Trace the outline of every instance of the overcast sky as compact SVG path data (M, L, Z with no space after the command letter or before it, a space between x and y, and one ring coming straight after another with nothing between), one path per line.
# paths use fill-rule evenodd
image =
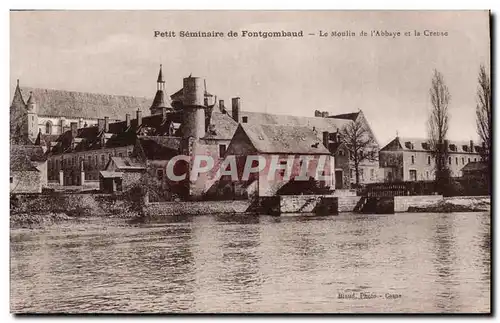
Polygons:
M167 91L170 95L182 87L182 78L190 74L207 78L207 90L230 104L230 97L241 96L243 110L312 116L317 108L337 114L363 110L380 144L385 144L399 132L400 136L425 137L427 116L430 108L429 90L433 68L442 72L451 94L449 140L476 140L475 115L477 76L480 64L485 64L489 69L490 53L488 12L461 11L447 12L314 11L310 12L225 12L161 11L41 12L11 12L11 94L18 77L22 86L28 86L103 93L154 97L159 63L163 64ZM153 38L154 30L165 31L251 31L303 31L306 37L297 39L224 38L220 39L170 38ZM349 30L359 35L360 30L421 31L427 30L448 32L448 37L400 37L395 39L380 37L322 38L306 34Z

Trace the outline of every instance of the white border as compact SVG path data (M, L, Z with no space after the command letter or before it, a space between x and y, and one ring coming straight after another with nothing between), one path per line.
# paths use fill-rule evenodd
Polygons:
M446 9L490 9L497 14L494 34L497 41L498 29L498 17L500 0L451 1L422 0L418 1L397 1L393 0L381 2L352 0L333 3L322 0L294 1L273 2L268 0L225 1L215 0L203 2L197 1L185 0L174 2L144 0L138 1L109 1L97 0L75 1L60 0L44 1L24 1L4 0L1 5L0 18L0 34L2 38L1 60L4 72L8 70L9 65L9 9L113 9L212 9L250 9L254 10L261 9L275 10L296 9L334 9L338 10L342 9L387 10L400 9L404 10L413 9L427 10ZM9 167L7 148L8 144L9 118L7 112L10 104L9 81L9 73L3 73L1 80L0 91L3 104L2 115L0 119L2 135L0 140L3 152L0 158L1 168L0 184L2 196L0 200L2 213L2 221L1 225L3 241L1 246L2 258L4 264L1 268L1 316L2 322L9 322L15 320L9 313L9 213L7 179ZM72 320L72 318L60 317L56 318L45 318L49 320L65 321ZM166 318L150 318L154 321L178 319L176 316ZM333 318L341 321L356 319L354 316L347 318ZM311 321L315 318L297 317L301 321ZM276 321L290 320L288 318L272 318ZM500 124L497 117L500 113L496 112L495 124ZM106 320L104 318L95 318L94 321ZM129 318L130 321L136 321L140 318ZM472 318L466 318L461 321L472 321ZM430 321L438 320L438 317L432 317ZM497 171L495 182L499 180ZM494 306L498 311L498 301ZM497 85L493 90L497 94ZM183 318L188 321L194 318ZM498 56L494 55L495 63ZM492 74L496 74L496 67ZM235 320L239 318L225 318ZM216 316L208 319L217 319ZM498 259L497 252L494 257ZM492 216L497 213L493 211Z

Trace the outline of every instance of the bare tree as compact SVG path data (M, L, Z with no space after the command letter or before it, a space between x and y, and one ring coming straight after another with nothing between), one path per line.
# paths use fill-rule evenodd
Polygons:
M350 159L354 166L356 181L356 185L359 186L360 178L360 166L363 161L374 161L378 160L378 146L370 132L363 121L358 118L341 129L341 140L346 147L349 153Z
M491 150L492 121L491 104L491 87L490 78L486 71L485 66L481 64L478 79L478 83L476 113L476 118L477 132L484 144L485 151L483 151L483 158L488 161L490 160Z
M430 115L428 121L428 132L430 145L435 159L435 164L436 182L440 187L442 182L449 179L449 170L446 161L447 161L448 147L446 147L445 141L447 136L449 121L449 117L448 108L451 97L448 88L445 83L442 75L439 71L434 70L431 87L429 91L432 105Z

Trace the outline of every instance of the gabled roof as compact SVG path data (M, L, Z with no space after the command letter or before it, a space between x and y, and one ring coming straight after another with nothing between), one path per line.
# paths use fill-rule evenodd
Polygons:
M211 113L210 117L207 123L210 124L207 128L206 134L204 138L207 139L220 139L231 140L235 132L238 125L234 119L228 115L220 112L213 109ZM210 125L213 125L215 127L211 129Z
M356 113L350 113L334 115L327 117L329 118L342 119L355 121L359 115L359 112L354 112Z
M300 126L312 128L314 127L318 132L328 131L329 132L334 132L353 121L349 120L330 118L297 116L289 115L282 115L259 112L242 111L240 114L240 118L247 117L247 124L272 124L288 126Z
M29 96L31 90L34 100L36 101L39 115L61 116L75 118L103 118L107 115L110 119L119 120L124 118L126 113L134 113L138 108L144 111L150 107L152 100L144 97L139 97L101 94L39 88L19 87L24 100L26 101Z
M145 163L135 158L127 157L111 157L110 164L111 162L120 170L142 170L146 169Z
M304 154L315 155L320 154L329 155L330 153L322 143L322 141L314 131L308 127L300 127L264 124L258 125L240 124L237 131L244 131L250 140L255 149L260 153L295 154Z
M414 151L431 151L431 146L428 139L420 138L401 137L397 137L394 139L381 149L383 151L391 150ZM474 151L470 152L470 141L454 141L448 140L448 148L449 152L453 153L480 153L481 147L476 145L474 147ZM466 145L467 150L463 149Z

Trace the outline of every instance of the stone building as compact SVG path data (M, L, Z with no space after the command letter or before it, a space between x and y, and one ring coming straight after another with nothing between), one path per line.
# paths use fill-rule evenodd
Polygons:
M380 150L379 159L380 167L383 173L383 178L385 182L407 181L430 181L435 179L435 160L432 154L431 147L428 141L424 139L412 138L403 138L397 137ZM471 141L445 141L448 156L447 165L453 178L462 176L462 170L464 166L471 162L478 162L481 158L481 146L476 145Z
M62 134L69 129L71 123L76 123L78 129L97 125L99 119L108 117L110 122L121 121L126 113L134 113L137 109L145 110L150 106L151 100L147 98L68 91L25 87L21 87L18 80L14 93L10 109L11 123L11 138L15 140L26 136L33 144L40 132L42 137Z
M12 145L10 151L10 194L29 193L41 193L43 187L47 186L47 166L46 157L41 147L33 145Z
M226 153L226 157L235 156L238 173L238 181L227 176L221 180L221 184L218 188L221 195L228 196L243 195L248 197L261 196L273 196L278 194L288 186L296 185L295 195L303 193L304 184L312 178L316 178L320 188L326 188L325 192L333 190L335 177L331 175L334 167L334 158L328 149L323 144L321 136L309 127L275 125L270 124L240 124L235 133ZM261 161L265 165L258 173L254 173L245 178L245 165L250 165L258 168ZM285 169L275 169L273 165L279 165ZM293 186L287 190L293 192ZM294 181L301 176L302 180ZM260 162L255 158L261 158Z
M337 189L348 188L352 180L352 167L349 157L338 136L340 129L347 124L359 118L366 122L362 113L331 116L304 117L245 111L241 108L242 102L240 98L231 98L231 108L227 110L224 102L208 92L205 80L192 76L183 79L182 88L171 95L167 96L163 71L160 65L154 99L40 89L23 88L17 84L11 106L11 135L14 142L40 145L47 153L47 178L50 185L78 186L91 185L98 187L102 171L112 171L107 168L112 158L134 158L143 163L146 169L162 179L168 160L177 155L186 155L192 158L197 155L211 156L217 165L221 163L239 124L246 125L277 125L309 128L335 156L335 185ZM204 196L214 184L213 173L203 173L197 181L181 185L187 196L198 197ZM368 182L375 178L366 176L361 181ZM192 167L192 159L186 166L189 173ZM362 165L368 169L363 173L369 174L371 165ZM149 115L142 114L149 110Z

